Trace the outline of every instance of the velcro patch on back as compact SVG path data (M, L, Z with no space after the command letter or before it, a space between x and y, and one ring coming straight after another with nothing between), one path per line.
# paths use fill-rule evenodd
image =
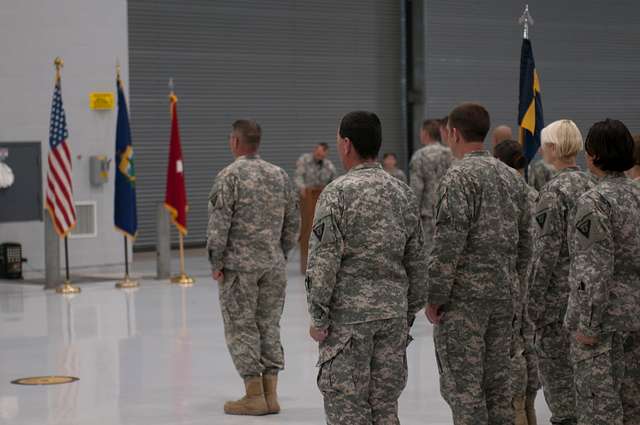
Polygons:
M318 223L313 229L313 232L316 237L319 240L317 241L322 241L325 229L325 223L323 222Z

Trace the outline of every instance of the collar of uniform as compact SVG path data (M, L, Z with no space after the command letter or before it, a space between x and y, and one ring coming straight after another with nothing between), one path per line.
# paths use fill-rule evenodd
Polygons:
M382 168L381 164L376 162L365 162L367 163L362 163L353 167L350 171L351 172L357 171L359 170L377 168Z
M580 168L577 166L570 166L557 171L557 174L563 174L561 173L571 172L580 171Z
M602 181L608 180L625 179L627 178L625 174L622 172L610 172L601 178Z
M249 155L243 155L236 158L236 160L251 160L260 159L260 156L257 154L253 154Z
M490 156L490 154L488 151L484 150L479 150L481 151L476 151L468 153L464 155L464 158L473 157L483 157Z

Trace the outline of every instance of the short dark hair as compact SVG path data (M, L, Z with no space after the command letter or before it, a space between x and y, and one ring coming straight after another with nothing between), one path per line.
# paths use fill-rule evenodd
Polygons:
M640 134L638 134L634 136L634 163L636 166L640 166Z
M464 103L452 110L448 118L448 124L450 128L456 128L467 142L477 142L484 141L490 129L490 117L488 111L481 105L473 103Z
M389 153L384 153L383 158L383 160L387 159L388 157L392 157L397 160L398 159L396 154L391 152Z
M261 140L261 127L256 121L252 120L243 119L239 119L232 124L232 128L238 138L240 139L241 143L254 148L258 148Z
M361 159L372 159L377 158L382 143L381 124L380 120L376 114L368 111L354 111L345 115L340 122L339 131L340 138L349 138Z
M634 163L634 141L632 136L627 127L621 121L612 119L606 119L606 120L595 123L590 129L585 142L585 149L590 156L593 157L593 163L601 170L607 172L623 172L633 167Z
M439 130L440 126L440 120L436 119L425 119L422 124L422 130L426 132L432 140L440 141L440 134Z
M494 149L494 157L495 157L510 167L516 170L520 170L526 167L527 162L524 156L522 147L520 143L514 140L504 140L496 145Z
M329 146L328 144L324 142L321 142L317 144L317 146L322 147L325 151L329 150Z
M440 120L440 126L446 126L448 122L448 116L444 116L446 117L440 119L439 122Z

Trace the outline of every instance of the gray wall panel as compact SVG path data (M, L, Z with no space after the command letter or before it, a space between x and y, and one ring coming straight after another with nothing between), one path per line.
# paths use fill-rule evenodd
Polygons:
M570 0L559 2L533 0L528 2L535 22L530 32L537 68L541 79L544 114L546 124L561 118L571 118L579 125L585 137L591 124L607 117L622 119L633 133L640 131L640 97L634 95L640 83L640 29L631 18L640 12L640 3L628 0L606 2ZM505 123L515 128L517 119L519 65L522 29L517 20L523 11L524 3L501 1L478 2L470 0L451 2L425 0L426 38L426 70L426 115L443 116L457 103L469 100L478 101L488 107L494 125Z
M400 24L398 1L289 1L129 0L131 123L137 156L139 231L138 247L151 246L155 238L155 205L164 198L169 133L167 83L170 76L174 78L179 99L179 114L190 209L188 242L204 241L207 217L207 196L215 174L232 160L227 144L231 121L241 117L253 117L263 126L262 156L292 172L298 156L320 141L331 143L331 157L339 168L334 146L337 121L342 114L354 109L366 109L378 112L383 123L383 151L397 151L402 164L406 156L401 130L400 101Z

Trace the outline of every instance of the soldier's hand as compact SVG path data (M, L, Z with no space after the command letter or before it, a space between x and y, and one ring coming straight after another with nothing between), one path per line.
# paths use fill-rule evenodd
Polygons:
M436 304L428 304L425 310L426 317L432 324L436 325L440 324L443 314L442 309L442 305Z
M212 275L213 279L217 281L218 282L222 282L224 278L224 274L223 274L222 270L215 270L217 271L213 271Z
M325 340L327 337L329 333L328 328L326 329L322 329L311 326L309 332L311 338L317 342L321 342Z
M596 337L590 337L585 335L579 331L576 331L575 337L578 342L584 345L592 346L594 345L598 342L598 338Z

